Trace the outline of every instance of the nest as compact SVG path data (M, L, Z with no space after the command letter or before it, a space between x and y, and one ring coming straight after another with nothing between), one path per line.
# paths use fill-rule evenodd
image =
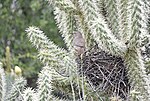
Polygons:
M104 93L108 95L109 96L118 96L124 99L126 99L128 95L129 89L130 88L129 81L127 75L127 71L125 65L124 66L124 61L121 57L112 55L111 54L104 51L103 51L95 46L95 47L87 51L83 54L82 59L80 58L76 59L78 60L78 64L79 72L84 74L88 81L91 85L94 90L99 90L99 91Z

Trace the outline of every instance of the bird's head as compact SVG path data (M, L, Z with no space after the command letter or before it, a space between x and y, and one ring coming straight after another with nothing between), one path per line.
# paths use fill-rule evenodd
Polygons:
M75 31L71 34L73 34L74 38L77 37L82 37L82 35L79 31Z

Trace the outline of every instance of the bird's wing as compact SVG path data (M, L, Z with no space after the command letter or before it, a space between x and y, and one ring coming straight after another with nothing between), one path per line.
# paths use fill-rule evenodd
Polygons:
M75 39L73 42L73 45L81 47L84 47L85 46L85 42L83 38L77 38L79 39Z

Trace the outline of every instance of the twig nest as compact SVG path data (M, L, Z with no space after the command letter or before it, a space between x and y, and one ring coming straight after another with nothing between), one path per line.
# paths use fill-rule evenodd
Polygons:
M122 98L126 99L128 95L129 89L130 88L128 79L127 74L126 68L124 64L124 60L121 57L112 55L112 54L106 52L99 49L95 46L95 47L87 51L82 55L82 59L80 59L80 63L78 58L78 62L79 72L84 74L88 80L88 81L91 85L94 90L98 90L102 92L103 92L109 96L119 96Z

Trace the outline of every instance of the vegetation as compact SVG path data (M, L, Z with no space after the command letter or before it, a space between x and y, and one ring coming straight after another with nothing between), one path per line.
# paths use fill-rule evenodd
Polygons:
M37 82L38 86L34 89L27 87L25 88L26 84L26 80L19 75L14 74L14 80L10 81L9 74L7 75L1 67L0 70L0 96L0 100L13 101L23 100L24 101L67 101L110 101L121 101L125 100L136 101L150 101L150 91L149 72L146 73L146 68L149 68L150 59L148 50L150 45L150 39L148 29L149 24L147 22L149 18L150 4L149 0L98 0L94 1L90 0L49 0L50 5L52 5L57 26L58 26L59 32L62 36L66 45L67 49L61 48L52 41L54 40L49 39L43 31L36 27L32 26L26 29L27 36L29 40L38 51L38 58L44 65L39 75ZM86 51L82 54L78 56L74 54L75 50L72 42L74 38L73 33L74 31L78 31L82 33L86 43ZM7 60L11 61L9 54L8 55L9 51L6 51ZM9 90L5 88L10 88L9 94L5 93ZM21 74L21 71L16 73ZM53 29L51 26L49 29ZM7 47L6 50L10 50ZM9 85L11 81L11 87ZM10 65L6 66L9 67Z
M9 67L9 71L11 67L13 70L15 66L19 66L22 70L23 72L23 76L27 78L30 83L31 86L35 86L35 83L34 83L38 73L41 69L42 64L37 60L37 52L32 46L29 42L27 38L24 30L30 25L35 25L43 29L48 37L49 37L57 44L62 47L64 47L64 45L62 41L62 39L58 33L57 27L54 20L54 16L52 10L52 8L43 0L1 0L0 3L0 21L1 25L0 30L0 62L1 60L5 69Z

